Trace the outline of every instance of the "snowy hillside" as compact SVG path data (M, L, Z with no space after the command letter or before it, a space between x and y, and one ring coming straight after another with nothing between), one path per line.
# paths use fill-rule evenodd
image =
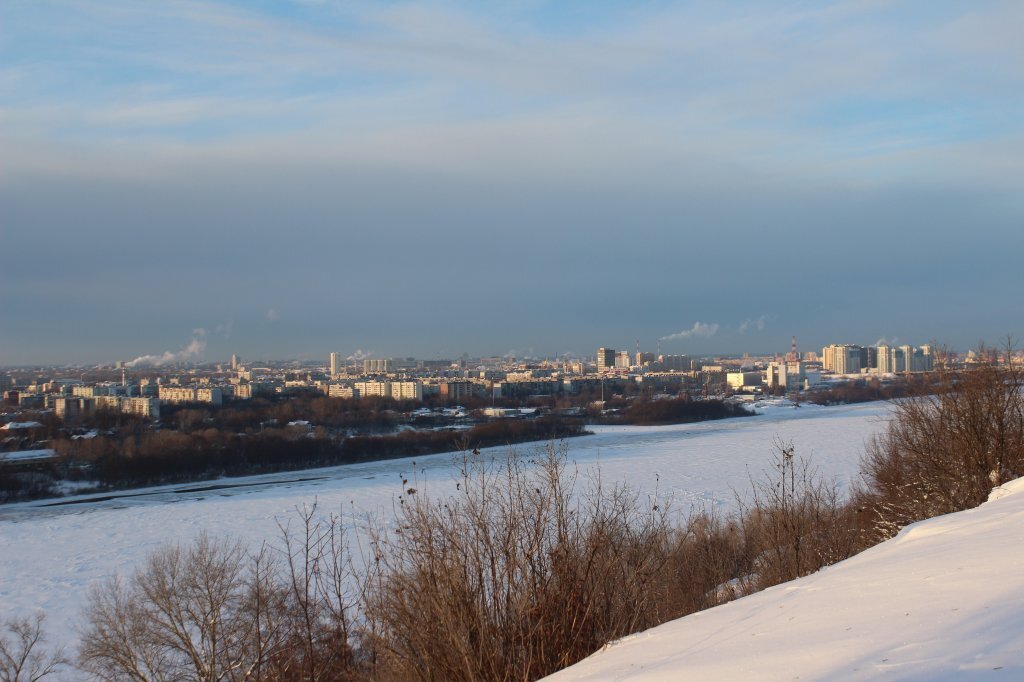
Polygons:
M577 680L804 680L869 679L918 680L973 679L1024 680L1024 478L996 490L987 503L976 509L936 518L909 526L896 538L816 574L707 611L700 612L621 640L575 665L548 678L554 682Z

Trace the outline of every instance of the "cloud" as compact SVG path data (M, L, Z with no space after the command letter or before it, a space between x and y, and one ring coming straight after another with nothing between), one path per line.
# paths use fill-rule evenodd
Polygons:
M661 337L660 341L665 341L694 338L692 337L709 338L715 335L719 328L719 323L710 323L708 324L697 321L692 328L674 333L667 336Z
M140 367L144 366L159 367L170 364L194 361L201 356L206 347L205 330L197 327L193 332L193 336L190 343L184 348L176 352L165 351L162 355L146 355L138 357L127 363L127 367Z
M766 319L764 315L763 315L754 320L748 318L741 322L738 328L739 334L744 334L752 328L754 328L758 331L764 331Z
M216 325L213 333L226 339L229 339L233 330L234 320L229 318L222 322Z
M279 318L279 314L276 308L272 307L266 311L265 317L267 321L272 322L276 322Z

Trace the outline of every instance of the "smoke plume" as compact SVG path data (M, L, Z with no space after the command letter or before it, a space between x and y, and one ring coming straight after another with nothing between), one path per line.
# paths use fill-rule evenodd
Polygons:
M191 342L185 347L176 352L165 351L162 355L146 355L138 357L128 363L127 367L159 367L170 364L194 361L200 357L205 349L206 345L205 337L206 333L204 329L194 329Z

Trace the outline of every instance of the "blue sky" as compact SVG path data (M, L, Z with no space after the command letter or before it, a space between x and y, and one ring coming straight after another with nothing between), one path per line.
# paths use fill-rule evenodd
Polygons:
M592 352L599 345L654 348L693 353L785 350L793 333L807 349L834 341L870 343L881 337L966 347L983 338L1020 337L1024 201L1024 6L1015 2L357 2L281 2L5 0L0 12L0 364L109 361L185 348L200 328L206 356L318 357L332 350L443 357L460 354Z

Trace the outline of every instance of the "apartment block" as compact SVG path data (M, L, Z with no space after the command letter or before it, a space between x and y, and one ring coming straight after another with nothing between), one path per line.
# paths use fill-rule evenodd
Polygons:
M359 393L360 397L376 397L387 398L391 397L391 386L390 382L384 381L363 381L361 382L356 382L352 385Z
M823 368L838 374L852 374L859 373L862 367L861 360L861 346L846 344L834 344L823 348L822 357Z
M205 388L174 386L164 386L160 385L158 393L159 400L164 403L185 403L194 402L207 403L216 406L222 405L223 397L221 389L216 387Z
M423 386L421 381L397 381L390 384L390 398L397 400L416 400L421 401L423 398Z
M354 387L340 384L327 384L325 392L328 397L351 399L358 399L360 396L360 391Z

